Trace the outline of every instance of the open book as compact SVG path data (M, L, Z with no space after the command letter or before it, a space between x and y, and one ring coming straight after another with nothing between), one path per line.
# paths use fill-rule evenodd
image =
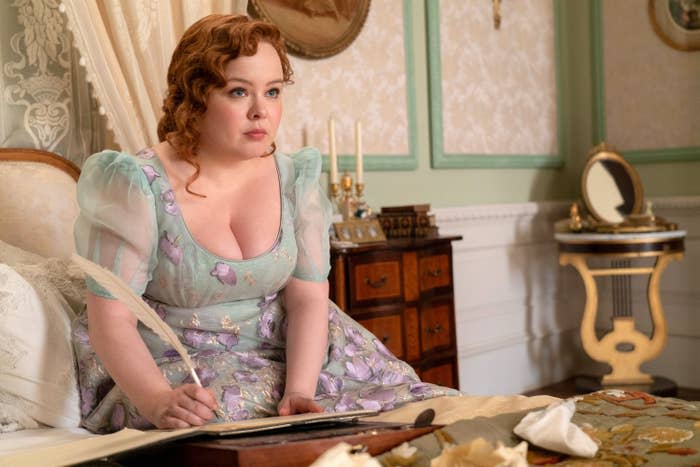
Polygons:
M80 440L43 448L23 451L0 458L0 466L41 467L71 465L95 460L162 443L204 434L211 434L215 436L230 436L254 432L264 432L296 426L300 429L312 428L314 424L353 421L365 416L376 415L377 411L367 410L331 413L310 413L279 417L272 417L214 424L182 429L141 431L127 428L115 433L104 435L96 435Z
M321 413L310 413L245 420L227 423L218 423L202 426L197 433L206 433L220 435L235 435L247 433L268 431L292 427L299 427L300 429L323 423L330 423L353 422L362 417L376 415L378 412L374 410L354 410L356 411Z

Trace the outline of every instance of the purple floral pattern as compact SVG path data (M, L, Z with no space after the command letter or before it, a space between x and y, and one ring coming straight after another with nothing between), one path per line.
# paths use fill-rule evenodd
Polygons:
M179 215L179 210L175 200L174 192L170 189L161 194L161 200L163 203L163 208L165 212L173 216Z
M160 177L160 173L158 173L154 167L150 165L143 165L142 169L148 181L149 185L152 184L155 179Z
M175 265L179 265L183 257L183 253L181 248L177 244L177 239L172 237L173 236L166 231L164 231L160 239L159 244L159 249L167 259Z
M230 266L222 262L217 262L214 267L210 272L210 275L216 277L221 283L226 285L235 286L237 282L237 276L235 270Z

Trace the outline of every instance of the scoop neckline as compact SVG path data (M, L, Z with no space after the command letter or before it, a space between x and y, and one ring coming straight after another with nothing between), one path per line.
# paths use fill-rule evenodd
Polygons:
M278 182L278 192L280 204L279 226L277 234L271 246L266 250L258 255L250 258L234 259L224 257L213 252L209 249L203 246L194 236L190 230L179 206L179 202L175 198L175 202L178 207L178 215L179 221L190 240L197 248L215 259L231 263L242 263L255 261L271 254L281 243L283 233L284 207L284 197L282 193L283 186L279 161L277 152L273 153ZM166 169L162 162L159 153L152 147L148 147L153 153L153 157L157 162L162 172L162 180L167 184L167 188L175 195Z

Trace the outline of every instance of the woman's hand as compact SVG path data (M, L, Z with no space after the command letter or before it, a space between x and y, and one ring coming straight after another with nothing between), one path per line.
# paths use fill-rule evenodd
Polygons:
M212 392L195 384L186 384L159 394L151 399L149 406L145 407L142 414L159 429L184 428L203 425L213 418L213 412L219 406Z
M311 398L299 393L290 393L284 395L278 406L278 414L281 416L298 414L311 412L314 413L318 413L323 412L323 408L319 405Z

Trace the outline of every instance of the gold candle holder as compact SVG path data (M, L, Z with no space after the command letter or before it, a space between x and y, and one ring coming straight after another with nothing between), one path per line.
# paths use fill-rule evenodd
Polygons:
M338 196L340 192L340 184L337 182L331 182L330 185L330 194L331 200L335 201Z
M345 221L354 217L355 199L352 193L353 183L353 179L346 170L341 178L340 185L342 189L342 193L337 201L338 209Z
M355 184L355 188L356 198L358 200L362 200L365 184L360 182L359 182Z
M367 218L372 213L367 204L363 199L363 196L365 187L365 183L353 183L353 179L346 170L342 176L339 183L336 182L330 183L330 195L332 200L336 205L339 213L341 214L344 221L351 220L359 220ZM353 187L355 192L353 195Z

